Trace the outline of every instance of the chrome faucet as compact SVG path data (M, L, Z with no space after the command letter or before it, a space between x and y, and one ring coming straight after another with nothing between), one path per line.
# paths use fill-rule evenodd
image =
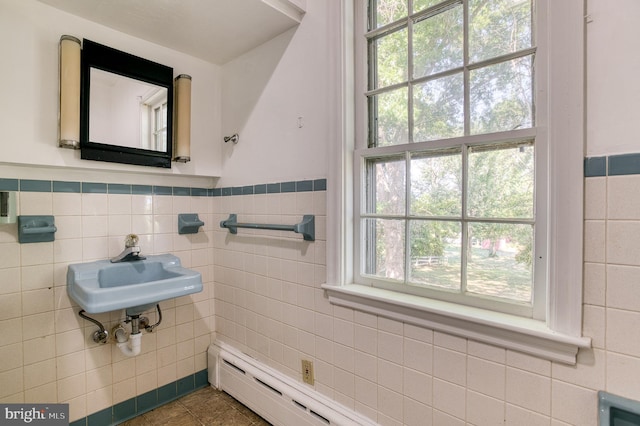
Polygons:
M140 248L138 245L139 237L134 234L130 234L125 237L125 248L119 255L112 258L111 263L127 262L132 261L143 260L146 258L140 255Z

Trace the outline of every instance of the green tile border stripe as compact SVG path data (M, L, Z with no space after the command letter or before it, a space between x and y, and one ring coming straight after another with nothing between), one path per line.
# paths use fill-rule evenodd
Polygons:
M82 182L82 193L105 194L108 192L108 184L104 183Z
M209 191L213 197L223 196L221 197L252 194L269 194L286 193L320 191L327 191L327 179L316 179L314 180L290 181L285 182L257 184L239 187L231 187L215 188Z
M132 185L131 190L132 188L132 194L137 195L152 195L153 193L153 187L150 185Z
M590 158L585 158L584 163L584 177L595 177L606 176L606 157L594 157Z
M191 194L191 188L185 187L173 187L173 195L176 196L190 196Z
M52 182L50 181L39 180L25 179L21 179L19 182L20 192L52 192Z
M173 189L172 187L164 186L153 186L153 191L154 195L173 195Z
M636 153L635 154L613 155L608 157L608 175L610 176L623 175L640 174L640 154Z
M258 194L267 194L318 191L327 191L327 179L322 179L260 184L237 187L210 188L192 187L176 187L151 185L121 184L93 182L61 181L22 179L0 178L0 190L7 191L74 193L110 194L159 195L215 197Z
M267 194L314 191L327 191L327 179L322 179L255 184L237 187L208 188L156 186L148 185L53 181L24 179L0 178L0 190L7 191L89 193L98 193L150 195L197 196L211 197L245 195L250 194ZM598 177L640 174L640 153L590 157L584 158L584 177Z
M77 420L70 423L70 426L116 425L152 410L188 394L196 390L209 386L208 379L208 371L205 369L148 392L99 411L83 418Z
M636 175L640 174L640 153L632 153L628 154L619 154L606 156L590 157L585 158L584 163L584 177L588 178L593 177L619 176L630 175Z
M108 184L108 193L111 194L132 194L132 186L127 184Z
M18 179L14 179L0 178L0 190L5 191L18 191L19 189L19 181Z
M56 181L53 181L53 192L72 193L77 193L81 192L81 183L79 182Z

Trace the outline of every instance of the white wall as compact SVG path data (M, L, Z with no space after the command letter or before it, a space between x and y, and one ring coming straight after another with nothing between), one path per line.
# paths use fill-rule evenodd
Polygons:
M587 129L587 157L609 154L620 154L640 151L640 141L637 136L636 126L640 115L640 86L638 78L640 74L640 57L638 50L640 35L640 26L637 22L637 18L640 14L640 3L636 0L617 0L613 2L605 0L589 0L587 22L587 82L588 94Z
M326 176L327 171L326 145L333 143L331 129L336 110L331 105L331 96L337 85L331 62L337 34L331 29L337 19L336 2L307 2L308 12L299 27L223 66L222 75L222 135L240 134L241 142L236 146L226 145L222 147L222 185L238 185ZM635 135L635 125L640 114L640 86L636 77L640 74L640 55L636 54L640 31L634 20L640 13L640 3L636 0L617 0L614 7L606 0L589 0L587 23L587 139L586 156L639 152L640 143ZM299 116L303 117L303 128L298 127Z
M335 66L330 53L339 35L331 31L339 1L307 1L307 12L299 26L223 66L222 77L222 123L223 135L239 133L240 141L237 145L227 144L222 149L222 172L219 184L223 186L278 182L326 177L328 144L333 144L331 130L337 110L331 105L331 95L336 88Z
M220 172L220 67L190 56L138 39L66 13L33 0L0 0L0 56L4 65L0 68L0 79L3 83L2 94L0 98L0 127L2 131L0 162L7 163L58 166L93 169L134 171L138 173L163 173L167 175L185 175L218 176ZM182 73L192 75L192 133L191 162L186 164L173 163L170 171L155 168L80 160L80 151L57 148L58 82L58 41L63 33L88 39L173 67L175 76Z
M90 102L90 130L89 139L95 142L106 143L135 148L149 146L141 141L141 108L138 96L143 97L149 90L149 86L132 79L119 79L115 82L94 77L99 75L94 68L92 75ZM115 127L113 123L119 123Z

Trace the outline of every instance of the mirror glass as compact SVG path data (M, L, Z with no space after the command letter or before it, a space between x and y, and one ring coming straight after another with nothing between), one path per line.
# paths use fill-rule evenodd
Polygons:
M89 140L106 144L157 151L166 151L167 113L168 90L164 87L127 77L92 68L90 72L91 83L90 92ZM117 126L111 125L118 122Z
M163 65L84 39L81 60L81 76L82 80L81 101L81 130L80 135L81 157L83 159L170 168L172 148L173 96L173 69Z

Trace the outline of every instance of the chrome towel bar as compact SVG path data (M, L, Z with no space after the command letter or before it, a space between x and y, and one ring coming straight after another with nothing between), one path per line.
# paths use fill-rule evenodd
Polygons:
M237 228L247 228L256 229L275 230L292 231L303 235L304 240L309 241L315 241L315 215L304 215L302 220L299 224L291 225L265 224L247 223L237 223L237 214L230 214L228 219L220 222L220 227L229 229L230 233L237 234Z

